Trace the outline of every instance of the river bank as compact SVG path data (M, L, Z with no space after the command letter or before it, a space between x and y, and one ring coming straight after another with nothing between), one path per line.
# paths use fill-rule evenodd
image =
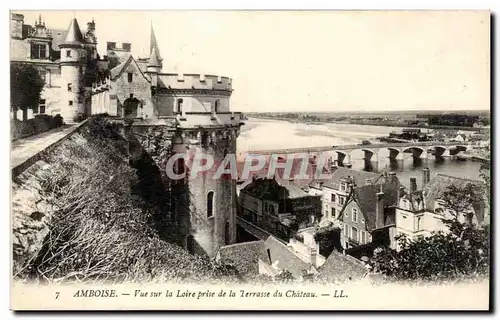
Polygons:
M412 124L388 123L368 123L353 121L300 121L296 119L287 118L269 117L252 117L253 119L257 119L276 120L285 121L293 123L316 124L347 124L352 125L375 126L381 127L404 128L418 128L423 129L446 130L460 130L467 131L484 132L484 130L489 131L489 128L475 128L471 127L451 126L430 125Z
M250 118L242 130L237 142L237 150L241 153L253 150L270 150L288 148L300 148L348 145L360 143L364 140L372 141L378 137L387 135L395 129L390 127L328 123L309 123L286 121L275 119ZM396 172L404 185L409 184L410 177L417 177L420 182L423 168L430 168L432 176L439 173L476 180L481 180L479 173L481 163L472 159L461 160L456 157L435 158L431 155L425 158L414 159L410 154L403 154L403 159L396 161L391 161L388 149L381 149L373 160L366 163L362 150L355 150L350 153L352 169L375 172L392 171ZM479 154L470 154L479 157L486 157Z

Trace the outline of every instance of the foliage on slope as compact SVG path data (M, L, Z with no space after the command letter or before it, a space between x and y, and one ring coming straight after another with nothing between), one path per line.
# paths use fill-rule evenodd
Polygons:
M47 161L51 165L39 176L41 188L40 194L57 209L50 222L50 230L44 241L42 249L16 277L23 279L29 278L43 282L81 282L85 281L102 282L181 282L235 281L239 278L236 272L231 268L198 256L191 255L178 246L161 240L153 228L151 207L145 205L144 201L130 192L131 187L137 182L136 172L129 166L126 143L118 133L118 129L101 117L93 117L79 134L75 134L55 151Z

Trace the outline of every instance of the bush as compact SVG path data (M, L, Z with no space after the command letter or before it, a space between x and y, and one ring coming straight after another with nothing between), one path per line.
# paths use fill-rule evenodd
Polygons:
M59 115L53 117L49 115L37 115L32 119L22 121L14 119L11 120L11 136L12 140L31 136L42 133L55 128L59 127L63 125L63 118Z
M78 115L74 116L73 121L77 123L84 121L87 117L84 114L80 113Z
M59 114L58 114L53 118L54 122L53 122L55 126L55 127L59 127L63 125L64 123L64 121L61 115Z

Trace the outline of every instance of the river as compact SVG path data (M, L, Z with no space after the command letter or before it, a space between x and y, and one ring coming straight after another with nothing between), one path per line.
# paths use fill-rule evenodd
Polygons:
M317 124L295 123L280 120L252 119L247 120L237 141L238 154L253 150L275 149L337 145L357 144L364 140L376 142L375 137L386 136L393 131L399 131L403 128L345 124ZM435 159L431 154L427 159L413 160L411 154L404 154L404 160L390 162L388 156L390 151L382 149L379 153L378 162L372 161L368 163L363 159L363 152L358 150L351 152L351 163L353 169L380 172L384 170L397 172L399 179L405 186L409 187L409 177L416 177L418 186L421 187L422 175L422 168L427 167L431 170L431 177L438 173L440 173L477 180L481 180L479 175L480 163L468 160L462 161L449 157Z

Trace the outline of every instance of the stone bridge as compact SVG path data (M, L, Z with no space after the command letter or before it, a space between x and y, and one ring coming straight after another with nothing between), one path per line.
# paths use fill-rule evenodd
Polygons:
M309 154L317 157L321 153L328 153L328 160L333 161L337 160L337 164L351 163L351 153L356 150L362 150L365 161L378 161L379 151L384 149L389 151L389 158L393 160L402 160L404 153L412 154L413 159L424 158L430 153L436 157L441 157L457 155L458 153L472 148L471 144L456 142L447 142L432 141L428 142L385 143L365 145L358 144L352 145L327 146L303 148L296 148L265 150L259 150L246 152L246 154L261 155L279 155L283 156L289 154ZM336 158L332 155L336 154Z

